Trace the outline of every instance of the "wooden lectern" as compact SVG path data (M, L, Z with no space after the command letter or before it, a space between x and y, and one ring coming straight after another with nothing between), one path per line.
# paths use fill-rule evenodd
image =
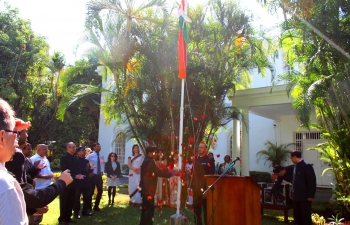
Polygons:
M212 225L212 209L214 206L214 224L217 225L227 224L238 225L261 225L260 191L260 187L258 185L251 177L231 176L223 176L214 186L214 200L212 205L212 190L207 191L207 225ZM219 176L217 175L206 175L207 182L207 186L209 186L216 181Z

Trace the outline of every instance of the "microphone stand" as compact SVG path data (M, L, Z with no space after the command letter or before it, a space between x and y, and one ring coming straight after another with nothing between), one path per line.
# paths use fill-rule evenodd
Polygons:
M215 190L214 186L225 174L226 176L226 173L230 168L234 166L236 161L241 159L238 156L236 159L231 162L219 177L209 186L208 187L203 193L203 197L209 190L209 189L211 190L212 198L212 214L211 218L212 222L212 225L214 225L214 210L215 212L214 207L214 190Z

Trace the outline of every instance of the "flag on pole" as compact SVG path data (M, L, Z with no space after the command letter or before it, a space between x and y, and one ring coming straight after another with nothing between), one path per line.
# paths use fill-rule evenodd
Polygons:
M181 3L178 10L179 20L179 26L178 47L178 57L179 69L179 73L178 77L182 79L186 79L186 69L187 59L186 46L188 42L188 35L187 31L186 22L191 22L191 21L187 16L187 0L181 0Z

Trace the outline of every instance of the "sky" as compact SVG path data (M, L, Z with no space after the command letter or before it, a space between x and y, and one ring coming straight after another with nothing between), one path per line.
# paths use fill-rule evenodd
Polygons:
M81 58L86 50L90 45L87 43L81 43L81 39L83 36L87 0L2 0L1 2L6 1L14 8L19 8L20 17L30 21L35 34L46 37L46 41L50 46L50 55L55 51L61 51L65 56L67 64L74 64L75 61ZM243 7L246 7L265 19L271 20L265 12L265 9L262 10L256 0L241 0ZM196 4L203 2L203 0L188 0L190 7Z

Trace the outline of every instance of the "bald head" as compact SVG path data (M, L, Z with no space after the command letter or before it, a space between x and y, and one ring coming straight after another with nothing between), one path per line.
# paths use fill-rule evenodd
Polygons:
M43 157L47 156L48 150L47 146L44 144L39 144L37 147L37 154L41 156L42 157Z
M74 155L76 152L76 145L72 142L68 142L66 145L67 152L72 155Z

